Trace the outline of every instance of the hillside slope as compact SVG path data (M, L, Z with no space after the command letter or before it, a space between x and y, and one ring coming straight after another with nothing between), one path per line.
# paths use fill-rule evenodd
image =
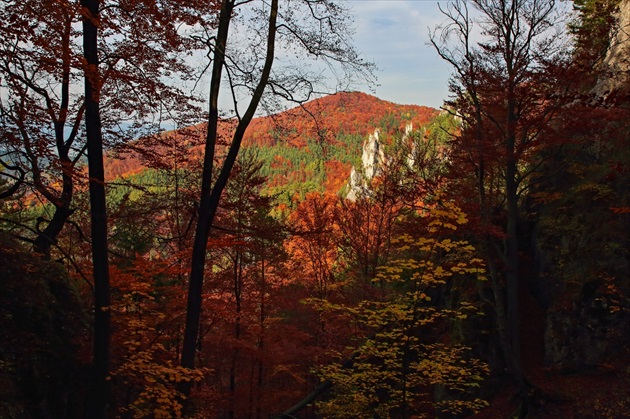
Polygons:
M378 128L386 139L410 124L417 128L430 122L439 112L432 108L415 105L398 105L361 92L343 92L314 100L303 105L272 116L255 118L246 132L241 154L253 154L256 159L263 162L262 175L268 178L267 186L272 193L288 192L287 200L294 193L302 194L314 190L336 192L344 185L354 161L360 157L362 144L369 133ZM202 141L204 137L204 123L175 132L167 132L153 138L144 138L112 154L106 160L105 170L109 179L139 175L145 168L163 169L194 166L202 155ZM225 121L220 128L221 135L227 139L233 128L233 121Z
M270 117L256 118L249 127L244 140L245 144L264 146L274 145L283 140L295 146L305 146L306 140L317 138L321 139L332 140L340 134L366 136L376 128L380 128L384 132L390 134L397 130L403 129L405 125L410 123L417 127L426 124L439 112L435 109L423 106L413 105L402 105L380 99L374 96L359 92L342 92L333 95L329 95L309 102L302 107L298 107Z

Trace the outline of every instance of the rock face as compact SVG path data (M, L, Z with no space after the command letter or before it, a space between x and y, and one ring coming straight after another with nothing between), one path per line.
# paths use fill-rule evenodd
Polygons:
M611 34L610 46L602 63L603 76L600 79L595 89L595 93L601 96L605 96L613 91L621 89L627 92L630 79L630 0L621 0L617 14L617 22Z
M581 368L594 366L604 361L606 357L612 355L625 344L630 330L630 323L626 311L628 307L611 307L608 299L600 295L597 290L591 295L583 295L583 299L575 304L571 309L556 309L548 312L545 333L545 357L548 364L561 369L569 371Z
M580 158L587 162L590 172L584 169L584 176L578 178L569 172L554 179L554 183L562 190L563 198L554 204L550 203L541 209L533 238L537 250L534 262L538 271L538 302L547 310L545 328L545 360L551 367L569 371L604 363L628 346L630 330L630 256L627 233L630 229L630 218L625 213L610 217L611 209L628 201L627 170L615 170L611 162L620 162L618 167L624 167L624 144L628 144L628 129L614 131L606 147L581 150ZM621 0L616 16L617 23L611 33L609 49L599 68L601 74L592 92L602 98L613 98L612 103L627 103L630 90L630 0ZM592 168L608 171L609 175L603 175ZM602 121L602 130L607 129L607 122Z
M370 185L373 178L380 174L387 162L383 147L380 141L380 129L376 129L363 144L361 167L358 171L354 166L351 170L350 179L348 183L349 191L346 198L354 202L360 196L364 196L370 192ZM411 151L407 159L407 163L409 167L414 166L416 149L415 143L411 143ZM413 129L413 124L407 124L405 128L404 134L400 140L402 142L406 142Z
M546 309L545 331L544 336L545 360L548 365L561 370L571 371L604 363L627 345L630 332L630 269L628 253L624 246L628 241L622 232L628 231L628 221L620 217L604 224L600 221L606 218L606 205L587 205L592 196L584 195L568 202L559 208L549 207L541 211L541 216L534 240L537 244L534 261L538 271L535 282L536 296L539 304Z
M347 195L347 199L354 201L361 195L369 192L369 186L371 181L379 172L385 162L385 155L379 139L380 134L380 130L376 129L363 144L362 161L362 165L359 172L354 166L351 171L349 185L349 191Z
M364 174L367 179L372 179L378 172L379 168L385 160L384 153L379 140L380 130L376 129L373 134L370 135L363 147L362 159Z

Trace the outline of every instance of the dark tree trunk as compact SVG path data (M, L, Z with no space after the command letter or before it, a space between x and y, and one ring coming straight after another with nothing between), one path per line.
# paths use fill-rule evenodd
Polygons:
M103 145L99 107L99 98L100 82L97 51L98 37L99 0L82 0L83 12L83 46L86 63L85 74L85 113L89 176L89 187L91 222L92 254L94 274L94 326L93 373L87 409L87 418L105 418L108 396L107 377L109 373L110 339L110 318L109 309L110 301L107 232L107 223L103 157Z
M515 88L516 84L513 66L512 54L506 54L507 58L508 81L507 102L507 112L505 150L507 158L505 176L505 182L507 213L505 254L506 274L506 287L507 323L510 340L509 344L511 359L509 360L510 368L521 389L525 387L525 379L521 364L521 347L519 316L519 283L518 260L518 234L517 229L519 220L518 201L517 163L516 148L517 124Z
M70 149L77 136L79 122L83 114L83 108L78 111L75 123L66 141L64 141L65 131L68 118L70 102L70 76L72 59L70 50L72 23L70 16L66 16L62 38L61 56L62 65L61 100L57 119L53 117L55 142L62 172L61 177L62 188L59 198L46 195L56 208L52 218L44 230L39 231L34 243L35 252L41 254L45 260L50 259L51 246L56 243L57 238L72 213L71 206L74 188L74 174L75 164L70 157ZM54 111L49 104L49 111L54 115ZM40 190L46 190L43 186Z
M260 300L260 308L259 323L260 333L258 341L258 359L257 363L258 368L257 387L256 414L256 419L262 419L262 411L261 406L263 397L264 373L264 360L263 356L265 348L265 322L266 318L265 303L266 284L265 271L265 259L263 254L261 261L261 277Z
M222 74L225 49L232 12L232 2L228 0L223 0L219 20L210 91L210 105L206 139L204 153L204 160L202 176L201 193L191 259L192 259L188 293L186 323L182 350L181 365L187 368L194 368L201 309L202 290L208 235L217 205L213 205L210 199L212 184L212 177L214 161L214 154L217 136L218 114L218 99ZM192 384L185 382L180 385L180 391L188 396Z
M517 229L519 220L518 207L518 201L516 177L516 166L515 162L508 162L506 173L506 192L507 212L506 235L505 261L506 265L506 287L507 323L509 339L509 345L511 358L507 361L513 374L520 386L524 386L525 380L521 365L521 347L519 313L518 235Z
M204 152L204 161L199 209L192 254L188 294L186 321L182 351L181 365L186 368L194 368L201 313L202 292L206 258L207 243L212 223L216 213L221 195L225 187L237 157L244 134L255 113L269 78L274 57L278 0L272 1L269 19L269 29L265 62L260 79L245 113L239 122L233 135L231 145L214 186L212 186L212 178L218 122L218 100L225 57L225 51L235 0L223 0L219 17L210 91L210 105L207 135ZM178 387L185 397L189 395L192 383L184 382Z
M63 173L63 186L62 197L58 203L55 203L55 211L51 220L42 231L38 231L38 235L35 239L33 247L35 252L41 254L45 260L49 260L51 255L51 248L56 242L58 236L64 227L66 222L73 212L70 208L73 193L73 182L70 174Z
M235 313L234 338L237 346L233 349L231 366L230 371L230 383L229 387L230 403L230 409L228 413L228 419L234 419L236 410L238 403L236 399L236 377L240 351L238 346L241 336L242 294L243 279L242 276L242 260L243 256L241 250L237 249L234 260L233 271L233 286L235 301ZM240 219L239 221L239 231L240 229Z

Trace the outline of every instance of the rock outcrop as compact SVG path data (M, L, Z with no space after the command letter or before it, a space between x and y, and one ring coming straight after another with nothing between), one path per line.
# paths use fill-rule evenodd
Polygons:
M350 174L349 187L349 191L347 195L347 199L354 201L357 197L369 192L371 180L377 175L382 168L385 161L385 155L379 138L380 134L380 130L376 129L372 135L371 133L363 145L362 160L362 164L359 170L353 167Z
M622 0L619 6L616 17L617 23L613 28L610 37L610 46L603 61L601 66L602 74L595 88L595 93L599 96L606 96L613 92L621 90L628 94L630 81L630 0Z
M354 202L360 196L369 195L371 182L376 176L380 174L387 163L387 158L380 140L380 129L376 129L363 144L361 166L358 170L354 167L352 167L348 184L349 190L346 198ZM409 155L407 158L407 164L410 168L415 164L417 146L412 142ZM403 144L408 140L413 128L413 124L407 124L403 136L399 139Z

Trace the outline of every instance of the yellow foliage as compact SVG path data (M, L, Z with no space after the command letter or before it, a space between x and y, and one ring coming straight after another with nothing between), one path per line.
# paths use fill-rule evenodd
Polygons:
M487 402L471 395L471 390L477 388L489 370L485 364L471 357L469 348L457 345L429 344L421 337L423 328L442 320L462 320L481 314L474 304L464 301L454 308L438 308L433 305L430 291L451 281L484 280L485 267L472 246L467 241L438 236L437 232L451 231L467 221L464 213L452 204L444 203L441 208L430 210L429 236L416 239L407 234L392 239L403 256L378 269L376 281L388 285L394 290L387 301L363 301L351 308L322 302L322 307L346 313L373 333L354 352L353 368L343 368L337 364L326 366L317 372L323 377L334 382L332 397L316 404L322 417L340 418L400 416L401 409L407 410L402 416L427 411L427 404L432 404L430 410L452 414L473 413L486 406ZM439 387L448 391L450 396L431 402L434 390Z
M155 359L155 351L162 349L160 344L154 347L133 353L126 360L112 375L140 389L138 397L124 410L132 414L134 418L179 418L182 414L182 395L176 391L175 387L179 382L199 381L209 372L205 369L189 369L173 365L170 361L163 362Z
M118 338L124 347L121 352L125 354L118 366L108 379L133 390L137 396L125 407L121 408L121 413L136 418L161 418L166 419L182 417L182 395L176 391L177 384L183 382L200 381L209 372L205 369L187 369L175 364L171 359L171 353L154 337L160 335L156 331L156 322L165 316L153 309L155 300L154 291L149 282L132 278L124 283L124 293L117 298L117 302L110 308L116 315L117 321L124 322L124 327L119 330L125 335ZM119 274L118 281L125 274Z

